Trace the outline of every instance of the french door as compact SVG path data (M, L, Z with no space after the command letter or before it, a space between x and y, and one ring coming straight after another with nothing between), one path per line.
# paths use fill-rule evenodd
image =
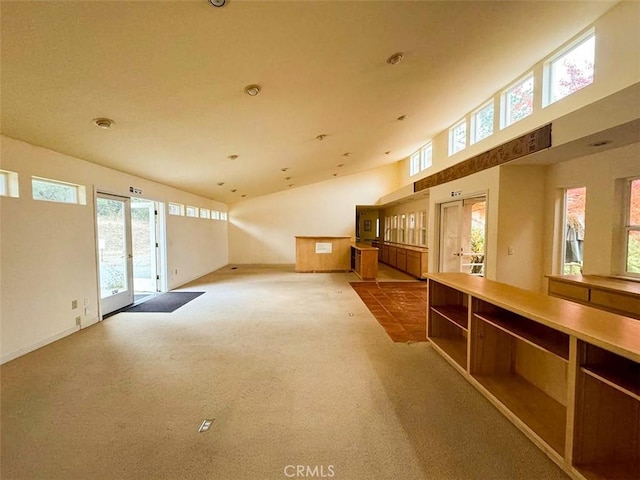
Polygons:
M101 300L101 314L105 315L133 303L134 296L133 279L133 264L131 226L131 206L129 198L106 194L98 193L96 209L98 240L99 272Z
M439 272L461 272L484 277L486 226L486 197L482 196L446 203L440 205L440 229Z

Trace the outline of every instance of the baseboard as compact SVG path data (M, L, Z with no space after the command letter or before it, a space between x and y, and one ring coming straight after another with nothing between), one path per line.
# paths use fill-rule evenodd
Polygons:
M99 322L100 320L100 318L99 317L95 317L91 319L90 318L87 322L83 321L81 325L81 329L83 329L93 325Z
M15 351L6 355L0 356L0 365L8 362L26 354L36 350L47 345L65 337L80 330L80 326L75 326L71 328L35 343L29 346Z

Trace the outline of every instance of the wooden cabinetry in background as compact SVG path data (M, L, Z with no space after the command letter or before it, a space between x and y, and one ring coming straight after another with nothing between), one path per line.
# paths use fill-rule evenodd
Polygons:
M373 280L376 278L378 269L378 248L377 248L364 244L357 243L351 246L351 268L357 276L364 280Z
M379 261L420 279L426 278L428 267L428 249L415 246L386 242L374 241L371 246L379 248Z

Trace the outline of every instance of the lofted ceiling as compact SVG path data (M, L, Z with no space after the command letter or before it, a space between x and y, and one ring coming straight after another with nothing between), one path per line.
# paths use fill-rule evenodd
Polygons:
M611 8L616 2L499 1L253 1L229 0L223 8L215 8L206 1L1 1L1 130L5 135L227 203L371 169L401 160L476 106ZM109 130L97 128L91 121L104 116L115 122ZM243 90L249 84L260 84L261 93L251 98ZM405 58L396 65L387 64L387 57L401 51Z

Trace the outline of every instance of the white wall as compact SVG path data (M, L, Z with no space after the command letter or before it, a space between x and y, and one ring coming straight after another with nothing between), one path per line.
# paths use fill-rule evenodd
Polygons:
M94 189L128 197L130 185L143 189L143 198L164 202L172 201L226 212L226 205L68 156L6 137L0 137L1 168L19 173L20 198L0 197L1 239L1 333L0 358L3 362L77 330L74 317L81 316L82 327L95 323L99 316L99 305L94 212L95 208ZM227 222L180 217L167 216L167 264L168 272L179 271L168 278L168 287L172 288L228 264ZM87 205L72 205L32 200L31 195L31 175L85 185L87 192ZM78 300L79 309L71 310L71 300ZM83 310L85 297L88 303L86 316Z
M561 250L561 233L564 228L560 223L562 210L560 201L563 188L586 187L585 233L583 259L583 274L619 274L616 247L623 244L621 228L622 206L622 196L617 188L621 179L640 176L640 142L630 145L575 159L550 166L546 178L544 240L544 273L560 274Z
M398 187L398 172L395 165L390 166L267 195L230 205L229 245L230 263L243 264L295 264L295 236L355 236L355 205L374 205L380 196Z
M539 292L543 292L543 252L545 205L545 175L547 167L543 166L506 166L500 167L500 198L498 214L497 263L496 280L522 288Z

